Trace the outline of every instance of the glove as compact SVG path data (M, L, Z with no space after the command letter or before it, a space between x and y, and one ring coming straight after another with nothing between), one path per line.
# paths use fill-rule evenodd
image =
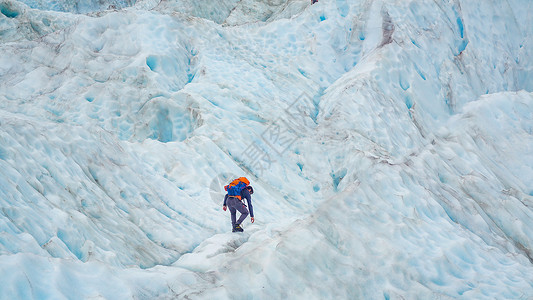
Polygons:
M223 210L226 211L227 209L227 207L225 206L223 206Z

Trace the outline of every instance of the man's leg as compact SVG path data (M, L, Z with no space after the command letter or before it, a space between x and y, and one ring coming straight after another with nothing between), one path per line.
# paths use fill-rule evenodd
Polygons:
M249 213L248 209L239 201L236 204L235 208L241 213L241 215L240 217L236 222L237 225L240 225L248 215Z
M230 197L227 201L227 205L230 211L232 225L232 229L235 225L236 221L236 208L235 206L239 204L235 202L236 199Z

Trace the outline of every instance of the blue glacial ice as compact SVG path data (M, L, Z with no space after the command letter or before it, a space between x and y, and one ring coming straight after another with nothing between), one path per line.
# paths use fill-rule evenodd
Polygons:
M0 299L520 299L533 298L533 51L533 2L525 0L495 1L357 1L321 0L312 6L308 0L96 1L0 0L0 14ZM255 222L245 221L243 234L232 233L228 213L222 210L223 186L234 176L246 176L252 181Z

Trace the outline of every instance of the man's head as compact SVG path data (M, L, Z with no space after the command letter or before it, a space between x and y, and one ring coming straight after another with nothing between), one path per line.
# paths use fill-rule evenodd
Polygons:
M251 187L250 185L246 187L251 195L252 194L254 193L253 187L252 189L252 185Z

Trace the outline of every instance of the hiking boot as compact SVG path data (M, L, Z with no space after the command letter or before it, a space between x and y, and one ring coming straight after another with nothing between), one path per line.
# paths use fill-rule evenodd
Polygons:
M243 229L239 224L235 224L237 225L234 225L232 232L243 232Z

